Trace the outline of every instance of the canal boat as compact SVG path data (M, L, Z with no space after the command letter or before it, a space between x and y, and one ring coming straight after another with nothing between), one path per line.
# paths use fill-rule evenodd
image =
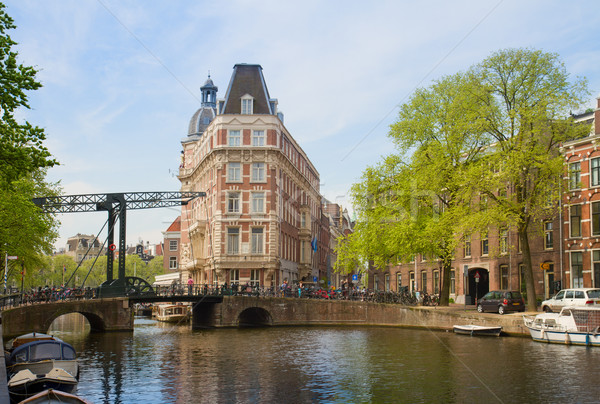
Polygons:
M454 325L453 328L454 332L457 334L476 336L500 336L502 330L502 326L490 326L468 325Z
M52 389L48 389L35 395L28 398L20 402L19 404L48 404L52 403L73 404L91 404L91 402L80 397L75 395Z
M186 305L176 304L178 305L163 304L159 304L156 308L156 319L163 322L178 323L186 321L189 319L190 306Z
M35 341L50 340L60 340L59 338L52 335L37 332L33 332L16 337L10 341L9 340L8 350L11 351L23 344Z
M561 309L560 313L542 313L535 316L527 315L523 316L525 326L527 327L533 340L540 342L593 346L600 346L600 307L592 306L588 307L582 306L569 306Z
M12 397L22 399L50 388L67 392L71 392L78 383L79 369L74 348L69 344L57 338L51 339L42 339L24 343L9 351L6 364L8 379L8 389Z

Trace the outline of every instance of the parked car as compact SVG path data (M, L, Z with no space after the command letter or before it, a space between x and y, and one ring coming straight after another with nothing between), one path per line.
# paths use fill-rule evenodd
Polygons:
M520 292L516 291L491 291L478 300L477 307L478 312L482 313L486 311L497 312L501 314L512 311L524 312L525 308L525 304Z
M560 291L553 297L542 302L541 306L543 311L548 312L560 312L561 309L566 306L579 306L600 305L600 288L574 288L572 289L564 289Z

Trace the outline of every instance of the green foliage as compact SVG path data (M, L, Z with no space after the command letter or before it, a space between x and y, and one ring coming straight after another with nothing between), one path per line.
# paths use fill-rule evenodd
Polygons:
M355 233L345 238L337 247L340 266L357 262L372 261L377 268L385 268L399 258L406 262L416 254L439 257L443 271L441 305L448 302L449 271L454 250L460 236L474 232L487 232L490 227L511 226L518 231L523 249L529 295L535 297L527 233L530 223L552 214L548 197L558 199L563 163L558 147L560 143L589 132L589 128L576 125L567 117L570 110L577 110L587 93L585 80L577 79L570 84L565 68L556 55L527 49L498 51L464 73L444 77L425 89L418 89L401 108L397 122L391 126L390 135L399 152L386 157L377 165L366 169L359 183L353 186L352 195L358 217Z
M96 287L106 281L106 254L83 261L79 267L71 256L62 254L53 256L43 255L26 267L24 285L25 289L48 286L59 286L69 281L67 287ZM144 279L152 284L156 275L164 273L162 256L155 257L147 265L136 255L127 255L126 260L126 276L136 276ZM9 284L20 286L21 278L21 268L20 263L10 273ZM119 261L114 260L115 271ZM63 279L63 267L65 269Z
M40 88L40 84L35 80L36 72L34 68L17 63L18 54L12 49L15 43L8 35L8 31L15 28L12 18L6 14L4 5L0 2L0 254L18 255L20 264L29 267L39 265L41 253L50 251L52 242L56 237L57 222L53 217L41 213L30 200L35 197L55 195L58 191L57 184L45 184L46 169L57 164L43 144L45 137L44 131L28 122L18 123L14 115L19 108L29 108L26 92Z
M13 113L20 107L29 108L26 91L35 90L41 87L40 83L35 80L36 70L32 67L22 65L17 62L18 54L11 48L16 44L10 37L7 32L15 27L13 19L6 14L4 5L0 3L0 148L0 183L2 187L14 187L14 182L40 168L50 167L57 164L43 144L45 137L44 130L27 122L21 124L16 121Z

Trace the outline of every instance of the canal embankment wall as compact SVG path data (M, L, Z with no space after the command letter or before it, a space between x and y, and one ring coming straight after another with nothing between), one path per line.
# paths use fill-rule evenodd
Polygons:
M270 316L270 324L274 326L307 325L338 325L389 326L410 327L441 330L451 330L454 325L464 325L469 324L485 326L501 326L504 333L517 336L529 336L528 330L524 327L522 313L514 313L502 315L494 313L478 313L474 306L451 305L450 307L406 306L356 301L305 299L253 298L225 297L222 304L217 305L212 324L217 327L234 327L239 325L240 314L249 309L262 310Z

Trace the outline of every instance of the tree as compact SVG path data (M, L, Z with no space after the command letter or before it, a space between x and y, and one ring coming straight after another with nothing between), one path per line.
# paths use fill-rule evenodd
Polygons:
M398 147L398 153L387 157L376 167L366 169L361 182L352 187L352 196L359 219L354 233L339 244L338 258L341 264L370 259L379 268L385 268L396 260L419 254L438 257L442 271L441 303L447 302L452 256L460 236L476 230L484 232L492 226L512 226L518 233L523 254L528 305L535 308L536 300L528 236L532 223L556 211L556 205L549 209L548 198L559 201L559 182L564 169L558 146L565 141L589 133L589 127L574 124L568 117L570 110L576 110L587 95L585 80L577 79L571 84L564 66L555 54L519 49L497 52L464 73L442 78L427 89L418 89L401 108L397 122L391 127L390 136Z
M26 92L40 88L41 84L35 80L36 69L17 63L18 54L12 48L16 43L8 36L8 31L15 28L13 19L6 14L4 5L0 2L0 254L18 255L20 262L26 266L34 266L39 259L35 257L42 251L50 252L52 240L56 237L57 223L53 217L41 213L31 202L32 197L52 195L59 191L56 184L46 184L44 180L47 168L57 164L43 144L45 137L44 130L27 122L18 123L14 115L18 108L29 108Z
M484 197L488 202L483 209L473 209L470 216L463 223L467 226L483 229L492 224L513 226L516 230L523 255L524 275L527 293L527 303L529 307L536 307L535 285L528 234L533 225L549 215L555 214L560 196L560 179L564 172L564 161L558 146L563 142L589 134L590 126L576 125L569 117L570 111L577 110L589 95L585 79L577 78L571 83L565 67L556 54L524 49L510 49L496 52L468 72L472 85L468 86L469 97L475 100L476 109L484 118L484 129L492 140L483 158L471 166L464 177L463 189L471 198Z
M464 88L468 83L462 74L441 78L428 89L419 89L401 109L398 120L392 127L389 135L397 145L398 153L388 156L377 166L366 170L360 183L353 185L352 195L359 218L354 234L348 237L340 252L344 259L369 259L380 269L399 259L405 262L412 260L416 254L438 259L442 275L442 284L440 304L447 305L449 301L450 281L453 254L457 243L458 216L464 214L465 201L460 192L464 168L479 156L488 138L481 130L481 122L466 98Z
M6 14L4 4L0 3L0 108L1 112L0 123L0 183L4 187L10 186L24 175L31 173L40 168L51 167L57 163L43 144L45 137L44 130L27 122L20 124L15 120L14 113L20 107L29 108L26 91L35 90L41 87L40 83L35 80L36 70L32 67L17 63L18 53L11 49L16 44L8 34L8 30L16 28L13 19Z

